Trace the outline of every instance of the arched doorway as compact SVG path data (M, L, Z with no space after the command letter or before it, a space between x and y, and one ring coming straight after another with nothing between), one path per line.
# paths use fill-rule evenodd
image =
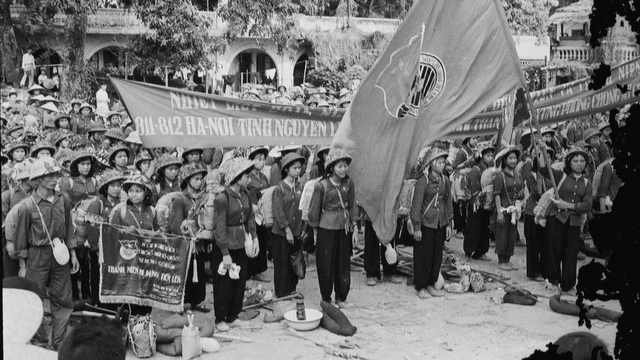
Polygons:
M32 53L34 57L37 69L34 82L37 82L39 76L45 74L47 78L52 79L55 77L59 77L59 75L62 71L62 57L54 50L50 48L39 48Z
M121 76L124 75L124 70L126 67L126 59L122 48L118 46L108 46L95 52L88 60L88 65L90 69L96 72L103 72L112 74L122 72Z
M305 53L299 57L294 66L293 75L293 82L294 86L300 85L306 82L306 77L310 69L309 56Z
M270 55L263 51L258 49L249 49L238 54L231 63L229 68L228 75L224 77L225 81L225 92L232 90L237 92L241 90L243 84L250 84L258 89L266 85L272 85L277 87L278 79L278 75L275 62Z

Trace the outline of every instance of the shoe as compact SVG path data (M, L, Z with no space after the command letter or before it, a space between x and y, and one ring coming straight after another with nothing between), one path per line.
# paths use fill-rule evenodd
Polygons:
M354 304L348 303L345 301L336 301L337 304L336 304L339 309L343 309L352 308Z
M383 280L385 282L393 283L394 284L398 284L402 283L402 279L400 277L393 275L384 275Z
M447 253L449 253L449 254L454 252L455 251L451 249L445 245L443 247L443 251Z
M444 296L444 292L440 290L436 290L433 286L428 286L426 289L426 290L431 296L436 297L440 297Z
M518 270L519 268L514 265L513 264L509 262L509 263L506 264L510 267L511 267L512 270Z
M272 280L264 273L266 272L261 272L263 273L253 275L252 280L258 281L261 282L269 282Z
M505 271L510 271L513 269L507 264L509 263L499 263L498 266L499 269Z
M456 232L456 237L460 238L464 238L464 236L463 232L459 231Z
M477 258L476 260L485 261L491 261L491 258L489 257L485 254L486 255L483 255Z
M196 304L198 305L192 305L191 307L193 310L205 313L209 313L211 310L211 309L201 304Z
M577 260L586 260L586 255L581 252L579 252L577 256Z
M515 246L520 247L526 247L526 243L521 240L515 242Z
M368 286L375 286L377 283L376 278L374 277L368 277L365 283Z
M216 325L216 329L221 332L226 332L230 330L230 329L229 325L225 322L221 322Z
M230 328L239 327L245 323L246 322L239 320L241 319L237 319L231 322L227 323Z
M576 288L572 288L572 289L566 291L562 290L560 290L560 294L562 295L569 296L576 296L577 294L577 292Z
M431 297L431 296L427 291L426 289L422 289L417 292L417 296L422 299L426 299Z
M536 276L533 280L537 282L544 282L545 280L541 275L537 275L539 276Z

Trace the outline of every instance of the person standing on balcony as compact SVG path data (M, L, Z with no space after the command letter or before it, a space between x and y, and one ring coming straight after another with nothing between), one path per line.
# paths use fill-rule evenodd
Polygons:
M36 69L35 65L35 61L34 57L32 53L32 48L28 48L26 53L23 55L22 62L22 67L24 74L20 84L21 88L25 86L27 77L29 79L28 88L32 86L34 82L35 70Z

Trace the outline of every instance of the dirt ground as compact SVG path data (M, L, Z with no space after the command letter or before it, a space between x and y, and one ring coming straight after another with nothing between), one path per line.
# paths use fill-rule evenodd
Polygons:
M260 315L239 328L233 328L227 334L250 338L252 343L232 342L220 342L221 348L217 353L202 355L202 359L316 359L401 359L405 360L424 359L521 359L532 354L535 349L546 349L545 345L566 333L576 331L590 331L603 339L612 352L617 325L595 320L591 330L578 326L578 318L552 312L548 305L548 297L554 293L543 284L528 280L525 276L525 261L526 247L516 247L516 254L512 260L521 269L504 273L514 282L540 296L541 301L534 306L525 306L501 303L504 292L502 285L489 282L487 291L480 293L450 294L440 298L419 299L414 288L406 285L406 277L402 284L380 283L373 287L365 285L366 278L363 268L352 266L351 291L348 299L354 306L343 311L359 331L352 337L337 336L322 328L294 334L284 322L268 324L263 322L263 317L270 310L262 310ZM300 282L298 290L305 295L306 307L319 309L320 298L315 267L312 263L305 279ZM491 262L473 261L471 267L498 273L496 256L491 248L489 255L495 259ZM462 239L453 237L447 245L454 250L457 258L463 258ZM612 309L620 310L617 301L599 305ZM152 359L171 359L157 353ZM260 283L267 288L272 288L273 283ZM212 313L196 315L213 318ZM274 271L271 267L267 272L271 277ZM592 258L588 258L578 264L583 265ZM212 306L210 291L207 301ZM128 358L136 359L131 352Z
M526 247L516 247L512 262L521 269L502 273L497 269L497 257L490 248L491 262L471 261L472 268L510 276L508 281L526 288L541 299L534 307L502 303L503 285L495 282L487 283L487 290L480 293L449 294L439 298L419 299L413 286L407 286L405 276L402 284L380 283L372 287L365 285L366 276L363 268L352 265L351 288L348 300L354 306L343 311L358 330L353 337L337 336L320 327L309 332L294 332L284 323L264 323L263 318L271 310L261 309L260 315L237 328L232 328L227 334L251 339L250 343L234 341L220 341L221 349L215 353L202 355L201 359L259 359L263 360L346 359L397 359L406 360L429 359L475 359L510 360L526 358L536 349L546 350L545 345L566 333L576 331L590 331L604 340L612 353L617 325L594 320L591 330L578 326L578 317L553 313L548 305L548 298L554 294L553 290L545 288L545 284L528 280L525 275ZM308 308L321 309L314 256L310 256L306 279L299 282L298 289L305 297L305 303ZM461 238L454 237L447 243L459 260L464 258ZM593 304L620 311L619 303L611 301ZM208 284L207 306L213 307L212 285ZM204 317L213 322L215 316L211 313L196 313L196 317ZM156 353L151 359L180 359ZM260 283L265 289L274 289L272 283ZM130 349L126 359L137 359ZM580 267L593 259L579 261ZM267 274L273 276L272 263ZM256 284L250 280L248 286ZM409 247L399 250L410 251ZM78 321L74 316L72 323Z

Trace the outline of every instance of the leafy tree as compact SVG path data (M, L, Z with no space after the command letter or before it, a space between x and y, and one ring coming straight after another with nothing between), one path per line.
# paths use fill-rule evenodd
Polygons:
M156 1L142 0L132 5L141 21L148 27L149 31L135 36L125 50L132 64L139 66L146 70L163 69L166 76L169 68L210 68L213 64L211 56L218 52L224 51L226 45L224 40L212 35L210 20L198 11L197 7L187 0L160 0Z
M552 8L558 6L558 0L502 0L503 6L509 26L514 35L535 35L540 40L544 39L548 35L549 19L550 12Z
M291 53L298 46L298 39L297 24L292 16L300 11L300 6L291 0L263 0L259 1L251 0L233 0L220 7L220 15L223 20L227 22L227 26L224 36L230 42L234 41L240 36L246 36L271 39L275 42L278 48L278 54L282 54L287 52Z
M66 53L62 54L63 60L61 95L62 99L70 99L74 97L89 97L91 77L84 60L84 50L86 38L87 16L98 8L99 0L38 0L24 1L28 11L26 16L20 19L21 24L14 24L10 16L9 5L11 0L2 0L2 14L0 18L3 35L2 47L3 57L3 63L5 67L15 69L19 68L19 50L15 35L15 26L19 25L23 28L33 25L44 28L48 32L55 33L56 30L53 25L53 19L56 14L66 14L66 22L64 26Z
M0 52L2 56L0 58L0 65L2 66L3 72L1 75L2 81L11 82L9 81L17 82L19 81L20 51L17 43L12 20L10 14L10 10L11 0L0 0Z

